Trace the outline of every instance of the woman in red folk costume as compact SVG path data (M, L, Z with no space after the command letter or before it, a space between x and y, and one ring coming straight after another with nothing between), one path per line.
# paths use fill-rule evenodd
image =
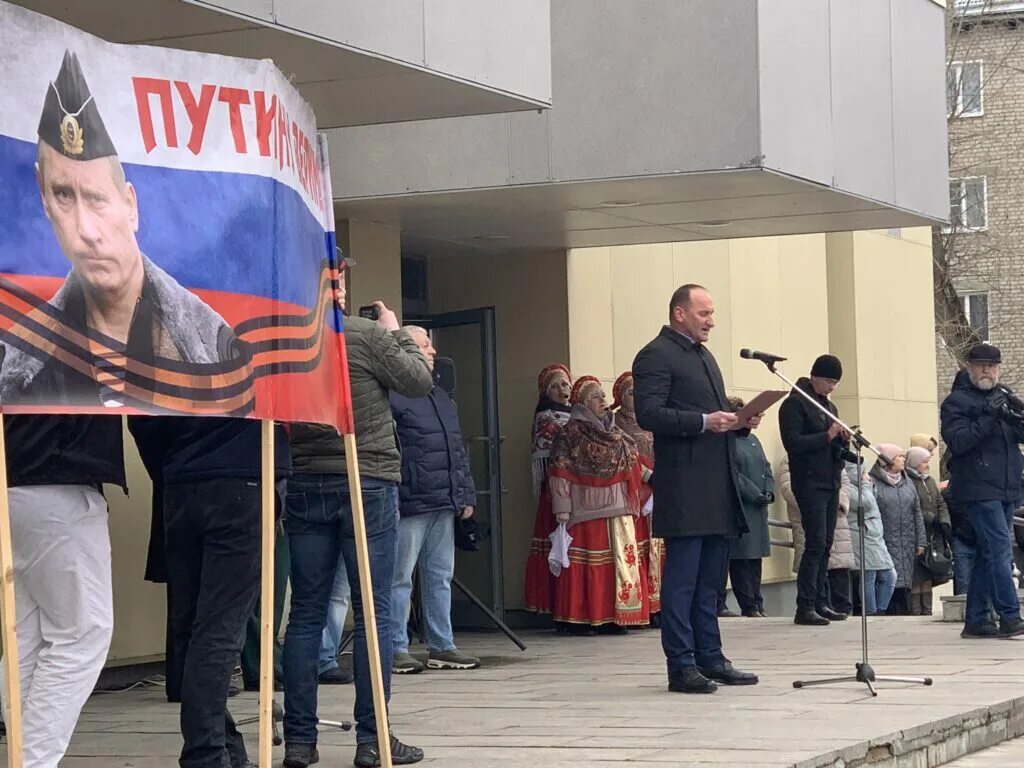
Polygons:
M641 464L635 441L614 424L601 383L595 377L587 376L578 379L571 393L572 411L569 423L559 432L552 446L548 472L553 511L558 522L567 524L572 541L569 550L569 567L563 569L557 581L554 618L567 624L572 632L587 634L598 631L622 635L628 626L644 626L649 623L650 609L647 573L638 554L635 521L640 515L645 483L652 473Z
M635 521L636 536L641 563L647 570L651 617L653 624L657 624L657 619L661 609L660 598L662 568L664 560L663 540L650 536L650 521L652 490L646 484L643 489L641 514ZM637 446L641 463L648 470L654 470L653 435L640 427L636 420L633 391L633 372L624 372L616 381L613 388L613 402L611 407L615 413L615 424L633 439Z
M557 524L551 509L551 498L547 481L547 473L552 441L569 420L570 412L571 375L568 368L560 363L544 368L538 376L539 401L535 411L532 433L532 462L534 495L538 501L530 553L527 559L525 593L525 610L547 615L553 612L555 579L550 570L548 559L551 548L550 534L555 530Z

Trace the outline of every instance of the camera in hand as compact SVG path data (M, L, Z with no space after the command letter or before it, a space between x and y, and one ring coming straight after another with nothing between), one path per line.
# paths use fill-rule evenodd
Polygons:
M367 305L359 308L359 316L377 322L380 318L380 309L375 305Z

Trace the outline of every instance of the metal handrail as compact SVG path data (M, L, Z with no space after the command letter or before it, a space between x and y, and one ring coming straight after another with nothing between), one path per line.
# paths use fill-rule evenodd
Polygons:
M769 526L787 529L792 530L793 526L790 522L787 521L777 520L769 518L768 521Z
M1024 528L1024 517L1016 516L1013 518L1013 522L1016 527Z
M770 542L771 546L785 548L794 549L794 545L793 542L790 542L778 540L771 540Z

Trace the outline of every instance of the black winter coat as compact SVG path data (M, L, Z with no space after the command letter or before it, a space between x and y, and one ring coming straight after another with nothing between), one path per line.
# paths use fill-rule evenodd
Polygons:
M987 412L985 406L988 394L972 385L966 371L961 371L956 377L951 393L941 406L941 433L949 453L949 469L953 498L958 502L990 501L1019 502L1024 499L1022 480L1024 473L1024 460L1018 447L1022 437L1005 421Z
M424 398L409 398L392 392L390 399L402 455L399 514L404 517L441 512L461 513L466 507L475 506L477 502L474 483L459 424L455 403L443 389L436 387Z
M738 433L717 434L703 431L703 416L713 412L731 410L727 402L722 375L713 355L704 347L666 326L657 337L640 351L633 363L635 405L638 425L654 434L655 471L651 481L654 494L653 536L661 538L722 535L732 538L748 530L738 490L736 450L735 444Z
M831 423L823 413L809 403L798 392L792 392L780 407L779 420L782 441L789 458L789 464L794 493L799 494L804 489L833 491L840 489L842 475L845 466L844 455L846 444L838 438L829 441L827 433ZM797 381L797 386L834 415L838 416L838 409L830 400L815 393L809 378L804 377Z
M76 415L10 415L4 419L4 433L7 453L8 483L10 487L38 485L89 485L112 484L126 490L126 483L123 452L122 417L111 415L86 416Z

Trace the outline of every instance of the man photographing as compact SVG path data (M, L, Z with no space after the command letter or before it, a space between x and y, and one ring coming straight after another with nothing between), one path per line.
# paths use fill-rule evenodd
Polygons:
M1024 440L1024 414L1015 395L1000 384L1001 351L991 344L977 344L969 351L967 368L956 375L951 393L941 406L941 435L949 450L950 483L954 501L965 509L977 539L977 553L968 588L964 631L964 638L1009 637L1024 635L1024 623L1012 575L1012 529L1014 513L1024 496L1022 481L1024 462L1018 445ZM989 621L988 600L1000 616L998 627Z
M788 455L793 489L800 512L806 542L798 570L798 592L795 624L826 627L831 621L845 620L848 616L831 608L828 581L828 563L836 527L844 459L849 437L844 429L807 401L803 394L794 391L781 406L779 416L781 437ZM798 388L835 417L839 410L829 398L841 379L843 371L840 360L832 355L822 355L813 364L810 376L797 380Z

